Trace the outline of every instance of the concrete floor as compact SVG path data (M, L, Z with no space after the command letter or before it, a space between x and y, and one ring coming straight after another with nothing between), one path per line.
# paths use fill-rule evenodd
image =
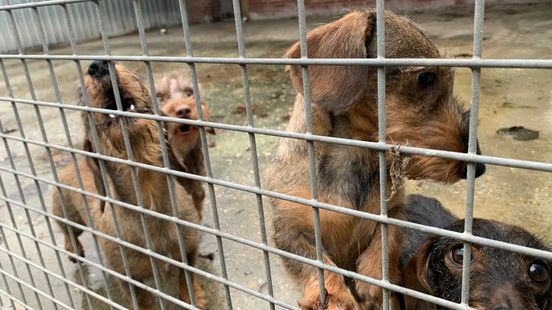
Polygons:
M552 152L552 75L550 70L484 69L482 73L479 136L482 151L488 155L549 162ZM551 198L552 174L494 166L489 166L486 174L476 182L475 216L495 219L523 226L552 246L552 236L548 233L552 220ZM484 58L552 58L552 4L510 6L490 6L486 8L483 53ZM256 104L255 125L264 128L284 129L295 95L287 74L281 66L249 66L252 100ZM245 114L234 113L237 106L243 103L240 68L228 65L197 65L198 73L204 91L201 96L210 104L216 123L246 124ZM472 53L473 8L455 8L454 10L412 13L407 15L419 24L448 57ZM218 130L215 147L210 149L214 177L250 186L254 184L249 141L246 134ZM255 195L215 186L218 210L222 231L258 242L262 240ZM253 22L245 24L247 55L258 57L280 57L298 37L296 19ZM266 279L262 252L224 239L223 245L229 280L262 293L267 293L268 284ZM192 26L192 36L195 56L230 57L238 56L233 22ZM49 208L52 188L43 183L39 188L29 178L20 178L25 200L19 195L13 175L2 172L1 177L9 198L24 203L33 209ZM448 186L422 181L407 182L407 191L424 193L438 198L460 217L464 212L466 182ZM10 228L15 223L24 234L31 234L30 222L38 239L50 244L52 240L45 217L31 211L28 218L22 207L12 204L13 221L3 203L0 207L0 222ZM25 254L21 250L17 236L6 228L1 236L0 267L13 274L11 262L4 253L5 248L28 258L35 264L41 265L34 242L24 237L20 240ZM150 55L185 55L182 33L175 28L168 30L168 36L161 36L155 31L149 32L147 38ZM54 66L64 104L76 104L77 71L74 62L55 61ZM278 257L271 255L270 259L275 297L293 305L300 293L285 273ZM56 101L46 62L28 61L37 99L47 101ZM40 108L49 143L67 145L58 109ZM4 61L16 98L32 99L20 61ZM27 138L42 141L34 107L18 103L17 107ZM129 35L110 39L112 53L116 55L141 55L138 35ZM215 261L200 259L200 268L220 276L219 254L214 237L204 234L201 253L215 253ZM520 141L495 134L498 128L521 125L541 132L538 140ZM53 179L44 147L29 145L35 172L40 178ZM232 302L235 309L268 309L268 303L231 288ZM256 136L261 172L267 167L278 141L275 137ZM468 104L470 100L470 72L466 69L456 69L455 93ZM202 278L203 287L208 291L211 309L223 309L225 304L222 286ZM19 171L31 173L25 150L19 142L9 141L13 161ZM190 74L186 64L154 63L153 68L156 77L173 73ZM100 271L89 266L83 270L88 286L97 293L104 294ZM66 110L73 143L79 146L81 131L78 112ZM17 129L12 106L5 102L0 107L3 130ZM45 266L56 274L61 272L54 252L48 246L40 245ZM79 54L104 54L100 41L78 44ZM70 302L62 281L51 276L55 297L65 303ZM69 279L80 282L79 270L61 255L62 266ZM30 266L37 287L48 294L48 287L42 272ZM97 262L98 256L93 249L90 236L84 234L86 257ZM67 165L68 154L52 150L57 168ZM76 289L70 288L73 301L78 308L86 306L86 302ZM29 275L24 264L16 260L14 264L21 279L28 282ZM207 203L204 226L213 227L213 217ZM308 20L309 29L327 21L331 18L313 18ZM3 144L0 165L11 167ZM23 287L29 304L36 307L34 296L29 289ZM56 243L62 246L62 237L56 226L52 226ZM265 223L270 233L270 210L265 202ZM69 48L51 49L51 54L69 54ZM11 293L21 298L19 291L9 278ZM146 72L143 64L128 64L141 73ZM45 310L54 307L45 298L41 298ZM1 86L0 96L8 96L6 89ZM16 131L11 134L17 137L24 133ZM2 279L0 289L7 290Z

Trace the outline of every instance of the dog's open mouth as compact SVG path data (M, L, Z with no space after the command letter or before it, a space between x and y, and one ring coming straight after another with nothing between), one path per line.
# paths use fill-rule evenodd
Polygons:
M138 112L143 113L143 111L139 111L137 110L133 100L129 98L126 98L121 100L122 111L127 112ZM118 110L117 107L116 101L112 101L106 108L112 110ZM112 114L110 112L109 117L113 119L118 117L118 115Z
M194 128L193 126L185 124L181 124L178 128L178 132L181 134L186 135L192 132Z

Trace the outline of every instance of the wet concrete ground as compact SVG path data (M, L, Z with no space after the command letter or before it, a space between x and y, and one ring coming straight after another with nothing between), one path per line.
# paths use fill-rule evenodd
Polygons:
M496 69L482 69L481 100L478 131L482 151L488 155L549 162L552 152L552 74L550 70ZM61 274L60 266L69 280L82 283L80 270L63 255L57 257L51 246L54 236L57 246L63 246L60 230L39 213L49 209L52 186L42 183L38 186L28 177L20 176L22 196L12 174L0 172L5 191L1 195L19 203L10 206L0 205L0 222L3 228L0 237L0 268L18 276L30 284L29 269L37 288L50 295L44 273L35 267L44 265L55 274ZM552 235L548 234L552 221L551 199L552 175L548 173L493 166L488 166L487 173L476 181L475 216L491 218L522 226L532 232L552 246ZM552 4L511 6L488 6L486 10L483 58L552 59ZM295 93L282 66L249 66L252 99L256 106L254 120L257 127L281 129L285 127ZM238 66L199 64L197 68L203 91L202 96L210 105L216 122L246 125L246 114L236 113L236 106L243 104L242 80ZM413 13L409 14L439 46L447 57L462 57L472 51L473 12L471 8L455 8L454 10ZM247 134L218 130L216 138L216 147L209 149L214 177L246 185L255 185ZM263 242L255 195L222 187L214 186L222 231L257 242ZM296 19L274 21L252 22L245 24L247 56L279 58L298 37ZM229 280L264 294L268 292L262 251L224 239L224 254ZM238 56L233 22L192 26L192 36L195 56L232 57ZM466 182L444 185L421 181L407 182L406 190L436 197L461 217L464 213ZM25 150L19 141L7 141L16 170L52 181L52 173L45 147L28 145L35 171L30 166ZM32 105L16 104L24 131L18 130L12 106L5 102L0 107L2 127L16 138L23 134L29 139L44 141ZM147 36L150 55L185 55L183 40L180 30L174 27L165 37L152 30ZM56 60L53 64L64 105L76 104L77 73L75 62ZM278 257L269 255L275 297L293 305L300 294L285 273ZM55 101L47 62L27 61L37 100ZM40 111L48 141L57 145L68 145L58 109L42 107ZM32 100L21 61L4 61L15 97ZM86 308L87 300L73 287L66 288L60 277L49 276L55 297L68 305ZM200 268L217 275L222 275L215 237L203 234L201 253L215 253L215 260L200 259ZM138 35L110 39L113 55L141 55ZM232 303L235 309L268 309L268 303L231 288ZM261 173L267 166L278 140L274 137L256 136ZM495 133L499 128L521 126L541 132L536 140L520 141ZM208 293L211 309L222 309L226 303L222 286L203 278L202 285ZM470 70L456 69L455 92L467 105L470 100ZM104 296L102 275L96 267L84 266L82 271L88 288ZM190 74L186 64L156 63L152 65L156 77L173 73ZM81 126L78 112L65 110L73 143L80 146ZM82 54L104 54L101 41L79 44L78 52ZM89 235L83 234L82 239L86 249L86 257L96 263L99 259ZM51 149L57 168L69 164L69 154ZM205 205L204 226L213 227L213 220L209 203ZM22 289L30 306L36 308L36 301L32 291L24 285ZM3 143L0 161L1 168L12 169ZM20 290L8 276L10 293L21 299ZM330 18L312 18L307 21L310 28L330 20ZM269 232L271 213L265 201L265 223ZM69 48L51 49L51 54L69 54ZM40 297L44 309L54 308L48 298ZM108 279L114 298L121 299L112 280ZM145 72L144 64L128 64L141 73ZM26 257L33 263L29 268L18 259ZM20 240L12 230L14 226L22 232ZM38 246L27 237L33 235L40 241ZM13 263L6 254L6 250L14 252ZM0 96L8 96L6 88L1 86ZM0 289L6 291L5 281L1 279ZM20 204L28 205L28 214Z

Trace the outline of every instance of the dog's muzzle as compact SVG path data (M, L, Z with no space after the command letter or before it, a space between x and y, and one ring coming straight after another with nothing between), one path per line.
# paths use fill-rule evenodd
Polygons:
M183 108L176 111L176 117L184 119L191 119L191 109L187 108ZM193 127L187 124L181 124L178 128L181 134L182 133L188 133L191 129Z

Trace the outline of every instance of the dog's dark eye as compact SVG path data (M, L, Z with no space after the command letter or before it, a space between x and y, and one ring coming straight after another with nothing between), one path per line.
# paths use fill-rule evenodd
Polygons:
M419 74L418 73L417 81L418 79L418 84L420 88L425 89L431 87L435 84L437 80L437 76L436 73L432 72L423 72Z
M462 243L458 244L456 244L451 250L449 254L453 262L459 265L463 265L464 251L464 247ZM471 259L471 262L473 262L473 256Z
M548 268L546 264L540 261L533 261L529 267L528 273L530 278L535 282L538 283L542 283L548 280L549 278L549 272Z
M188 87L187 87L184 92L185 92L188 97L194 96L193 95L193 89Z

